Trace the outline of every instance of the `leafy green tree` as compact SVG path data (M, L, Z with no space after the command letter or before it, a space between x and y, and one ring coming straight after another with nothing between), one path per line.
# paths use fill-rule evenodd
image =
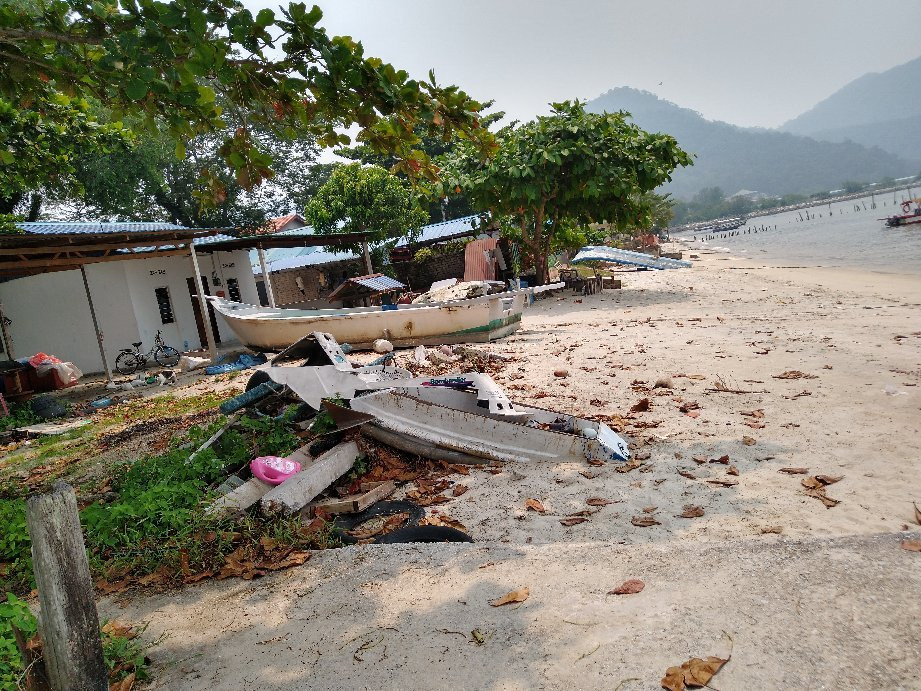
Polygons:
M225 132L216 150L243 189L250 189L273 176L276 162L254 134L258 127L290 140L307 133L322 146L347 145L350 141L341 128L358 125L358 139L377 151L394 153L401 159L397 167L411 177L435 177L428 156L416 149L415 125L422 123L430 135L474 137L486 147L489 134L479 124L479 105L456 87L439 87L430 72L428 81L417 81L379 59L365 56L362 45L348 37L330 37L320 25L322 11L293 2L279 12L264 8L254 15L238 0L121 0L117 3L82 0L21 0L0 3L0 98L6 108L29 112L45 129L68 123L68 117L49 106L76 107L92 98L113 109L118 117L137 116L149 132L166 131L177 143L176 156L185 157L185 142L208 133ZM4 166L0 176L25 177L35 162L54 158L59 147L38 138L32 154ZM204 168L200 184L203 198L220 202L226 188L216 173ZM2 131L0 141L8 139L8 132Z
M435 223L471 215L477 212L466 195L449 190L439 189L422 191L423 203L427 208L429 215L429 223ZM361 143L355 146L339 148L336 153L345 158L371 165L376 165L392 171L396 171L399 177L407 177L399 172L399 158L391 153L381 153L366 143ZM419 138L418 148L436 163L452 151L460 139L442 134L428 135L426 126L419 124L414 129L414 135ZM481 127L490 128L505 116L503 110L482 115L480 122ZM483 104L483 109L489 109L495 104L492 100Z
M379 246L387 240L407 234L413 236L427 219L427 214L420 206L415 196L406 184L394 175L378 166L365 166L355 163L338 167L305 207L305 218L317 233L370 232L369 243ZM360 246L351 246L352 251L360 251Z
M75 152L104 152L123 145L126 134L119 123L101 125L95 121L85 103L62 102L46 104L43 112L17 108L0 97L0 214L10 214L21 208L27 220L36 220L42 201L38 189L62 196L74 190Z
M467 145L459 146L447 159L442 184L449 189L457 186L481 208L514 220L518 236L533 260L538 282L544 282L548 275L548 256L556 243L571 234L574 228L594 222L609 222L617 229L644 222L650 211L641 196L669 180L676 167L691 164L691 157L669 135L648 133L628 121L626 113L588 113L580 102L552 103L552 114L521 125L512 125L497 132L498 147L494 156L485 160Z

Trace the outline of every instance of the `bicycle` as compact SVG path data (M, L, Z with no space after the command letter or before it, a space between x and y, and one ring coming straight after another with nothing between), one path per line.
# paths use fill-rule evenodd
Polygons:
M179 363L180 357L179 351L173 347L165 344L161 335L161 331L157 330L154 346L146 354L139 349L143 342L131 343L135 350L127 349L122 349L116 359L115 368L120 374L129 375L146 366L149 360L153 359L157 364L163 367L174 367Z

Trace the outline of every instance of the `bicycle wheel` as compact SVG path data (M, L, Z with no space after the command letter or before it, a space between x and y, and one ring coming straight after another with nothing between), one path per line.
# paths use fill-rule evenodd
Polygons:
M129 375L136 372L140 364L136 355L136 354L130 351L126 351L119 354L116 360L115 367L120 374Z
M175 367L179 362L180 358L180 354L177 349L167 345L161 345L156 348L154 354L154 358L157 363L164 367Z

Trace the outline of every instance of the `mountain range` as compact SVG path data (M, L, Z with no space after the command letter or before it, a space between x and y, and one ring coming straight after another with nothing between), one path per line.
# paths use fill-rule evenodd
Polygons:
M777 195L820 192L838 188L846 181L872 181L915 174L921 170L921 98L909 98L905 93L921 81L921 58L882 73L863 75L777 130L739 127L723 122L707 120L700 113L661 99L651 93L625 87L615 88L587 103L587 109L597 112L627 110L642 129L673 135L685 150L695 155L695 166L676 170L673 181L663 188L677 197L688 199L705 187L719 187L729 195L742 188Z

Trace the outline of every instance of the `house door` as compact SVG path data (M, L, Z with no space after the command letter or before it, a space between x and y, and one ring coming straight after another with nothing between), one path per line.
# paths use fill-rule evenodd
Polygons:
M200 342L203 349L207 349L207 338L199 300L197 296L197 289L194 277L187 277L187 283ZM209 302L208 307L209 316L216 345L222 343L215 312ZM210 289L207 277L201 276L202 284L205 295L210 295Z

